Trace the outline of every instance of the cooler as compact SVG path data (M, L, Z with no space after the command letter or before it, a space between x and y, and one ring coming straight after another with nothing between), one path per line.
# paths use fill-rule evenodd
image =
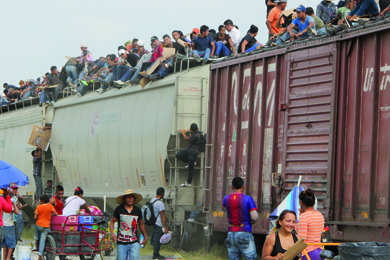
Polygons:
M82 226L81 224L85 224L84 225L83 227L89 229L93 229L93 216L79 216L79 224L78 231L82 231ZM90 224L91 225L86 225L86 224ZM87 231L86 229L85 231Z
M65 231L77 231L79 222L78 216L52 216L51 219L51 225L50 227L52 231L62 231L64 226ZM67 221L66 225L65 227L65 221Z

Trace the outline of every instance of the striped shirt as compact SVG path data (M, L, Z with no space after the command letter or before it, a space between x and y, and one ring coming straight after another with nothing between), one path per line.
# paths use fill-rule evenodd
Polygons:
M314 210L310 210L301 214L299 220L297 227L297 230L298 234L301 238L305 238L305 242L308 243L321 243L321 235L324 228L324 218L322 214L318 211ZM321 247L322 246L308 246L306 249L307 253Z

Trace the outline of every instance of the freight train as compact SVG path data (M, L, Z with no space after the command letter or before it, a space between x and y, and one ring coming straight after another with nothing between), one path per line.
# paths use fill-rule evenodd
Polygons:
M254 198L260 217L252 230L261 241L269 229L268 216L302 177L301 185L316 192L319 210L323 213L333 239L341 241L379 241L390 242L390 128L390 65L390 56L385 51L390 41L390 25L388 19L353 27L334 37L319 36L276 47L271 47L178 72L143 88L139 86L110 90L102 95L90 93L82 97L71 96L43 109L34 105L0 114L0 156L32 176L31 147L26 143L33 123L53 127L49 150L45 154L44 177L64 185L66 195L71 195L76 186L82 186L89 204L95 204L112 212L116 205L115 198L129 187L144 195L142 204L152 198L157 187L166 187L166 205L171 227L176 235L174 243L183 246L199 242L198 237L202 236L206 246L210 245L211 236L227 232L227 218L222 206L223 197L230 192L230 180L238 175L246 180L246 192ZM188 145L178 131L189 127L194 121L207 136L206 152L198 156L193 186L179 187L186 180L187 168L173 156ZM35 188L33 184L22 189L22 193L32 194Z

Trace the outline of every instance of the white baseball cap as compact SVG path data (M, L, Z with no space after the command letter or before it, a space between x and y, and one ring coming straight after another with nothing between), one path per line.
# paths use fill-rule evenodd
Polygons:
M138 41L137 44L138 46L143 47L144 47L144 42L142 41Z

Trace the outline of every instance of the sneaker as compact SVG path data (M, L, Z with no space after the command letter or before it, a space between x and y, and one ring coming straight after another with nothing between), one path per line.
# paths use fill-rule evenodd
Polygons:
M82 97L82 94L79 92L76 93L76 94L81 97Z
M193 57L197 62L201 62L201 59L199 55L195 54L194 53Z
M102 94L103 94L104 90L105 89L100 88L96 90L97 93Z
M307 28L307 32L312 35L317 35L317 31L309 26Z
M113 82L115 83L113 84L118 85L125 85L126 83L120 80L118 80Z
M185 168L188 168L189 165L186 165ZM194 166L196 166L196 162L195 161Z
M84 80L80 80L80 83L84 85L84 86L88 86L88 82Z
M180 187L191 187L191 184L186 181L186 182L180 185Z
M205 65L206 64L208 60L204 59L202 61L202 65Z

